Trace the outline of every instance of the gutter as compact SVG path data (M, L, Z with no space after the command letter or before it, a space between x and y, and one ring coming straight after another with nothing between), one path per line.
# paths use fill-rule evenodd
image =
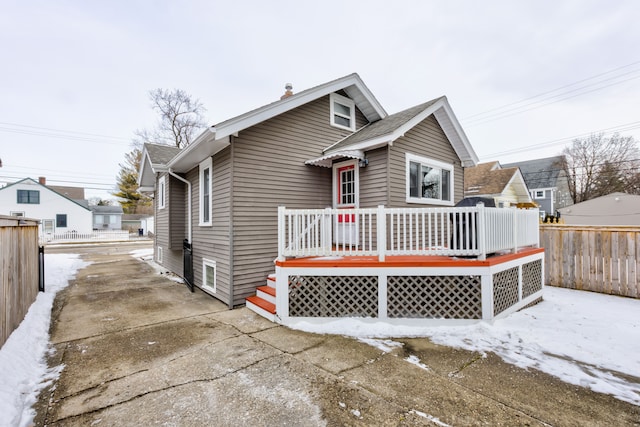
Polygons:
M188 203L188 242L192 244L192 202L191 183L187 180L174 173L172 169L168 169L168 174L173 177L186 184L187 185Z

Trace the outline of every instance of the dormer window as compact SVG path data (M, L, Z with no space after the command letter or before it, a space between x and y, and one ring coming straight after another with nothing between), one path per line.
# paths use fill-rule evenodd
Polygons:
M333 93L330 96L330 103L331 125L340 128L352 131L355 131L355 104L352 99Z

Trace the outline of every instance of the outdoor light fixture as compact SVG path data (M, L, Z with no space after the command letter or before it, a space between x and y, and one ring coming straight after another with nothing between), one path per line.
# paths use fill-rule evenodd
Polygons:
M362 167L360 168L366 167L369 163L368 159L364 158L366 159L360 159L359 162L359 167Z

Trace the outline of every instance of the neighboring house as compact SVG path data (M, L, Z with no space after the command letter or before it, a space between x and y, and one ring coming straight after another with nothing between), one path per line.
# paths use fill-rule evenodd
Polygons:
M506 164L502 167L517 167L519 168L526 183L533 201L539 205L541 216L554 215L559 209L573 204L569 189L569 183L565 172L562 167L563 156L557 156L555 157L545 158Z
M41 220L40 228L41 233L62 233L67 232L90 233L92 229L92 212L87 206L60 193L45 185L44 179L37 180L27 178L0 188L0 214L33 218Z
M494 199L496 207L508 207L512 206L523 207L534 207L527 186L519 169L516 167L505 168L500 166L499 162L495 161L480 164L465 170L464 181L464 197L481 197Z
M568 206L559 209L563 222L568 225L597 225L620 226L640 226L640 195L632 195L619 192L611 194Z
M450 207L463 198L464 168L477 164L477 157L445 97L441 97L389 116L356 73L295 94L288 91L280 100L209 127L184 149L145 143L139 176L140 191L154 191L156 233L155 238L156 261L232 307L244 304L245 298L252 295L274 269L274 259L278 256L277 210L280 205L290 208L411 207ZM349 226L351 215L339 216L340 226Z
M111 230L122 230L122 221L123 211L122 206L118 205L116 206L91 206L90 208L93 213L93 229L98 231Z
M122 217L122 229L137 232L142 229L144 236L148 235L150 233L154 233L154 218L148 214L124 214Z

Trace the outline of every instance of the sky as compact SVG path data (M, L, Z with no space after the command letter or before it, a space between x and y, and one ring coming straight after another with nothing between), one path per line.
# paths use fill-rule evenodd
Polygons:
M559 378L563 381L607 394L636 405L640 405L640 385L634 379L640 378L640 339L630 339L638 336L640 300L575 290L545 287L543 302L492 323L482 322L467 326L415 327L386 325L382 323L364 323L349 319L320 324L298 323L295 328L316 333L330 333L354 337L387 353L403 344L393 339L403 337L428 337L433 343L480 352L483 356L492 351L506 362L525 369L534 368ZM51 310L56 293L65 288L78 271L88 265L75 254L45 254L45 292L38 295L21 324L10 336L0 350L0 427L26 427L31 425L35 414L32 408L41 389L58 378L65 366L46 366L46 356L52 349L48 334ZM131 251L130 256L148 262L153 266L153 249ZM410 354L405 360L429 371L429 361ZM447 426L429 414L418 413L440 425Z
M394 113L445 94L480 160L512 162L557 155L574 139L602 132L609 136L613 131L640 140L640 25L640 2L633 0L525 0L445 1L423 0L283 1L137 0L94 2L75 0L0 0L0 160L0 185L27 177L45 176L50 185L85 186L87 197L113 198L118 173L137 129L151 129L157 122L147 94L155 88L182 89L206 106L205 120L212 125L279 99L289 82L295 92L356 72L389 114Z

